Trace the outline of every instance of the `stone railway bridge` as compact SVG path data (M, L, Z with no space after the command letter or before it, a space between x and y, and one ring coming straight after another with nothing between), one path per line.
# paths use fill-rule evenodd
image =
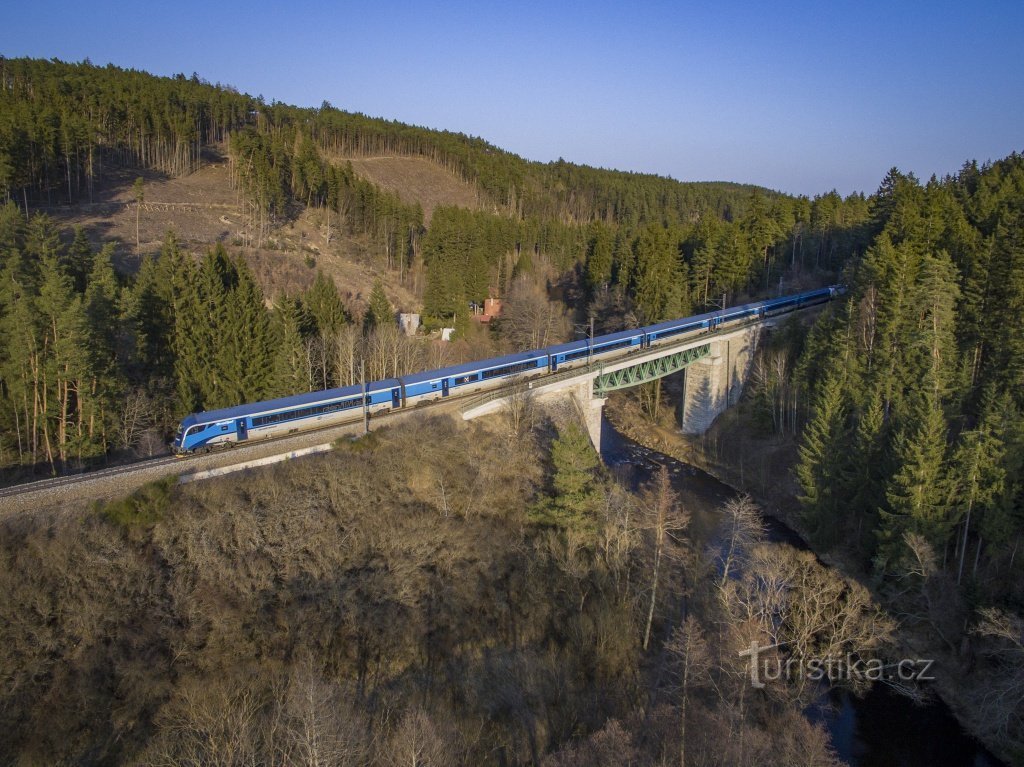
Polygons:
M682 409L682 431L687 434L701 434L709 428L717 416L738 400L751 369L757 345L767 331L792 313L788 313L671 343L636 351L618 359L588 365L536 379L528 384L529 396L539 399L570 396L582 412L592 442L599 451L601 446L602 414L608 392L639 385L684 370L684 399ZM472 398L460 408L464 421L498 412L508 407L511 398L523 395L523 384ZM809 306L804 312L818 308Z

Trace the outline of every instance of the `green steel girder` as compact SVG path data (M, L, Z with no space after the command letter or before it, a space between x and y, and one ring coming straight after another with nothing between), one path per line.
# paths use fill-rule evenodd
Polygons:
M710 344L704 344L696 347L676 352L609 373L600 373L594 380L594 394L599 397L610 391L636 386L677 372L693 362L710 355Z

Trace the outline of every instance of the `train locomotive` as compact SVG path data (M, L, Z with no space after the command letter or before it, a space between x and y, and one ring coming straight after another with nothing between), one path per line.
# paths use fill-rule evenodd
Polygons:
M672 343L751 321L824 303L846 292L844 286L837 285L761 302L746 304L704 314L529 351L422 372L361 385L308 392L292 396L188 415L182 420L171 446L173 453L182 456L361 419L365 411L372 415L412 407L440 399L463 396L504 386L512 381L523 380L585 365L593 361L605 361L655 346Z

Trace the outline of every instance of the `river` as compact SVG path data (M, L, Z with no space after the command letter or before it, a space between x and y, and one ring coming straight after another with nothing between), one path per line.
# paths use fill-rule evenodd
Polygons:
M852 767L1006 767L963 730L944 703L938 699L925 705L918 705L884 685L876 685L861 699L844 690L830 689L808 715L814 721L825 722L838 756ZM606 419L603 424L602 457L611 469L634 488L651 477L656 466L665 465L669 470L673 486L688 507L716 508L738 491L701 470L638 444L618 432ZM789 544L805 550L810 548L793 530L774 518L765 516L767 537L770 541Z

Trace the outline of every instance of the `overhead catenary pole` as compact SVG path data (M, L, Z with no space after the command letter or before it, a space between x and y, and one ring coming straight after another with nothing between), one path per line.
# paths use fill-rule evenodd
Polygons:
M367 386L365 376L365 359L360 359L360 375L362 390L363 418L364 436L368 433L368 418L369 414L368 410L367 391Z
M589 325L588 350L588 368L590 368L592 364L593 347L594 325L594 319L591 315Z

